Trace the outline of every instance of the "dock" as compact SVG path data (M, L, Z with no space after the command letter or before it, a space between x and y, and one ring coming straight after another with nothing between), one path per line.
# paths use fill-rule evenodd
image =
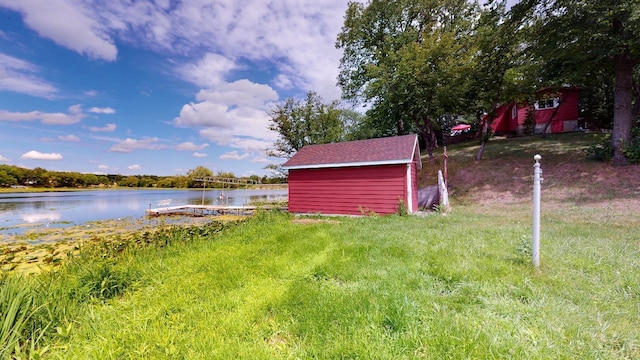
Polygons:
M257 209L270 210L278 210L287 211L288 207L276 206L258 206L246 205L242 206L224 205L188 205L164 206L159 204L160 207L147 209L145 213L150 216L171 215L194 215L198 216L213 215L235 214L236 215L252 215Z

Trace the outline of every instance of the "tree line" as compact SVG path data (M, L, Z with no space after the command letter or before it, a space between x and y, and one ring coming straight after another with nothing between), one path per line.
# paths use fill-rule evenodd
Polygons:
M0 187L22 186L44 188L107 188L114 187L147 188L186 188L223 187L220 183L205 183L197 180L206 177L221 177L229 179L248 180L262 184L278 184L287 181L283 178L253 175L248 177L237 177L231 172L220 172L215 174L208 168L200 166L190 170L184 175L168 176L142 175L132 175L108 174L104 175L70 172L50 171L39 167L32 169L9 165L0 165ZM241 181L237 184L227 184L223 186L229 188L242 186Z
M342 90L342 102L325 103L316 92L310 91L304 99L290 98L276 105L270 113L272 129L280 134L269 155L288 159L303 145L418 133L429 155L456 122L475 125L482 142L477 158L481 158L484 144L491 136L489 125L499 105L512 102L533 104L536 90L545 87L575 86L581 88L580 115L588 127L611 130L612 135L608 143L615 164L628 164L628 148L635 146L640 148L638 117L640 110L640 0L602 1L556 0L521 0L509 9L505 0L472 1L464 0L370 0L366 2L350 2L344 17L343 27L336 40L336 47L343 50L337 82ZM365 111L352 111L361 105ZM482 118L489 118L483 127Z

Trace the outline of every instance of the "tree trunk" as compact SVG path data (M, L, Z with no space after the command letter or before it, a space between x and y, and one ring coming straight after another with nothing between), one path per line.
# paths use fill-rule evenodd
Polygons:
M494 100L493 104L493 108L488 115L488 120L481 126L482 136L481 145L474 159L476 161L482 160L482 158L486 143L489 139L490 133L490 128L491 124L494 119L497 108L498 102Z
M628 161L623 152L625 147L631 142L631 132L633 123L632 110L632 104L633 94L632 90L633 82L633 71L634 63L629 54L617 54L613 59L615 75L614 106L614 119L612 139L612 144L614 149L614 153L612 161L614 165L627 165Z
M433 151L437 146L437 139L435 133L433 129L433 125L430 119L428 117L422 124L418 124L418 128L424 140L426 145L426 149L429 157L430 162L434 161Z
M402 118L403 117L398 117L398 120L396 121L397 133L398 136L405 135L404 132L404 122Z
M486 142L483 137L481 144L481 145L476 156L474 160L478 161L482 159L482 157L485 147Z

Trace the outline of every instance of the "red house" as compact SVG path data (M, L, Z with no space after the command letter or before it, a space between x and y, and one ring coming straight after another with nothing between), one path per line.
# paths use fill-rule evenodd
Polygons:
M500 105L496 110L495 117L491 124L492 131L496 134L503 134L514 133L520 135L524 133L527 126L531 126L534 133L541 133L545 131L548 133L558 133L574 131L579 125L579 98L580 88L574 87L564 87L559 89L549 88L545 88L541 89L536 92L536 100L533 105L512 103ZM530 116L530 124L527 124L527 117ZM488 116L485 116L484 121L488 121Z
M290 212L299 213L343 214L358 215L365 213L390 214L397 213L401 201L409 213L416 212L418 208L417 172L422 167L417 135L400 136L329 144L305 146L282 166L289 172L288 207Z

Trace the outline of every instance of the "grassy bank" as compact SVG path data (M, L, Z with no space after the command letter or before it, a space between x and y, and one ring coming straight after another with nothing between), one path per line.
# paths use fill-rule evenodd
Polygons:
M126 267L136 283L131 290L113 299L82 305L82 317L70 320L68 336L53 343L50 352L64 358L182 357L189 358L415 358L482 358L503 357L545 359L552 358L634 358L640 356L638 327L638 255L634 228L615 225L591 227L553 223L546 225L542 272L532 270L526 243L530 233L524 216L508 219L461 209L448 216L339 219L339 223L313 222L297 223L285 215L259 217L226 233L216 241L202 240L166 251L147 253L128 259Z
M36 276L20 282L6 278L1 289L13 289L13 300L22 289L34 297L29 308L34 314L17 337L23 353L43 354L52 358L106 359L135 358L244 358L248 359L309 358L435 359L450 358L613 359L640 358L640 267L637 207L640 199L637 167L620 169L585 161L580 146L568 146L566 142L582 143L583 137L525 139L522 144L509 140L489 142L485 162L473 163L474 143L450 148L453 211L448 216L300 219L284 214L262 213L239 225L167 232L139 247L98 249L82 256L54 274ZM545 182L543 186L541 268L538 272L530 264L530 190L533 154L518 148L525 145L542 154ZM625 182L618 188L606 188L614 175Z

